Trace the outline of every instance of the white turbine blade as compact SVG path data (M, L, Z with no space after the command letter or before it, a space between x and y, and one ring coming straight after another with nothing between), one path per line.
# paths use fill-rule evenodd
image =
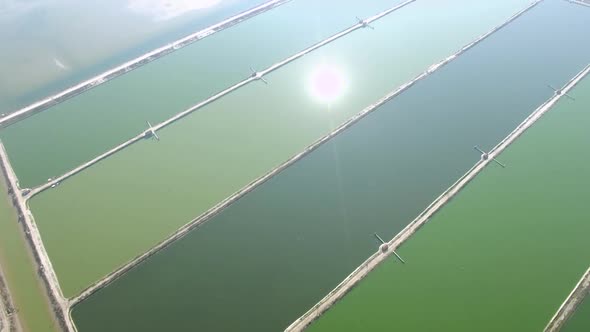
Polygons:
M573 101L575 101L575 98L572 97L568 94L564 94L564 96L565 96Z
M261 80L266 84L268 84L267 80L262 77L260 77L260 81Z

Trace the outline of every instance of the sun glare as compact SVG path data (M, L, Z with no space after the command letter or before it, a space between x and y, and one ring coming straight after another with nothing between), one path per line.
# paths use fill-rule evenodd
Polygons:
M327 64L323 64L313 70L309 79L309 88L312 95L321 102L330 103L335 101L343 94L346 87L346 80L341 70L336 66Z

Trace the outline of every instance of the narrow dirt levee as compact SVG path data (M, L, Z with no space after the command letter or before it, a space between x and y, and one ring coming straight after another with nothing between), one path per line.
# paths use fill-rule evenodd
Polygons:
M584 299L585 297L590 295L590 268L589 268L569 295L549 322L544 331L547 332L555 332L560 331L567 321L573 314Z
M6 180L6 184L13 199L19 220L23 225L28 242L33 252L34 258L47 291L53 310L62 329L67 332L73 332L77 330L69 317L69 301L65 299L62 292L54 270L42 241L40 233L26 204L26 202L19 187L17 178L13 170L4 146L0 140L0 167L2 175Z
M0 332L23 332L22 327L17 319L15 306L13 304L2 270L2 266L0 266Z

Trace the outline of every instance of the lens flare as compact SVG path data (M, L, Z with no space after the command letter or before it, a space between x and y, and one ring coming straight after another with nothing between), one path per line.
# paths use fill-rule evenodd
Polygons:
M346 80L341 70L335 66L324 64L316 68L310 75L309 84L310 91L313 96L322 102L328 103L333 102L343 94L346 87Z

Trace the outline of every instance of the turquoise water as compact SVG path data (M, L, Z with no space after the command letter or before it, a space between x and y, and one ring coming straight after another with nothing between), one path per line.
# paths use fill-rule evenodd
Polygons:
M280 331L319 300L377 248L373 235L375 231L385 238L393 236L438 195L475 163L479 156L473 149L474 144L486 149L496 144L533 110L552 95L543 82L562 85L585 65L590 55L590 45L583 43L590 21L563 1L548 1L406 92L217 215L210 221L74 308L73 316L81 331L128 330L156 331L165 329L213 331ZM208 174L212 177L229 177L259 159L268 158L264 153L250 154L249 149L233 172L223 166ZM233 149L219 150L214 154L196 154L220 160L228 153L243 150L236 137L249 140L251 136L234 134L230 140ZM195 181L197 188L185 186L171 191L191 196L217 187ZM36 206L36 214L58 201L57 193ZM289 125L277 128L272 144L279 145L278 137L290 134ZM188 120L174 130L164 130L161 135L181 135L180 127L195 125ZM71 199L75 190L65 182L61 190ZM187 161L169 166L180 173L180 164L196 165ZM178 211L169 204L161 207L171 214ZM241 125L255 123L244 117ZM152 199L150 209L157 210L156 201ZM267 124L251 129L259 133ZM159 189L168 178L157 183ZM360 68L371 68L367 62Z
M350 3L344 6L337 0L323 1L295 0L284 5L203 40L67 101L55 107L1 131L0 135L10 156L22 187L30 187L44 182L47 178L62 174L71 169L146 129L146 120L155 124L193 105L249 76L251 66L257 69L265 68L355 23L355 15L364 17L375 14L401 1L381 0L365 3Z
M45 1L31 0L27 1L0 1L0 42L3 46L3 55L0 67L0 113L10 112L62 90L70 86L158 47L260 4L265 0L225 0L209 8L196 9L176 16L165 15L168 11L161 7L165 1L153 0L114 0L92 1L60 0Z

